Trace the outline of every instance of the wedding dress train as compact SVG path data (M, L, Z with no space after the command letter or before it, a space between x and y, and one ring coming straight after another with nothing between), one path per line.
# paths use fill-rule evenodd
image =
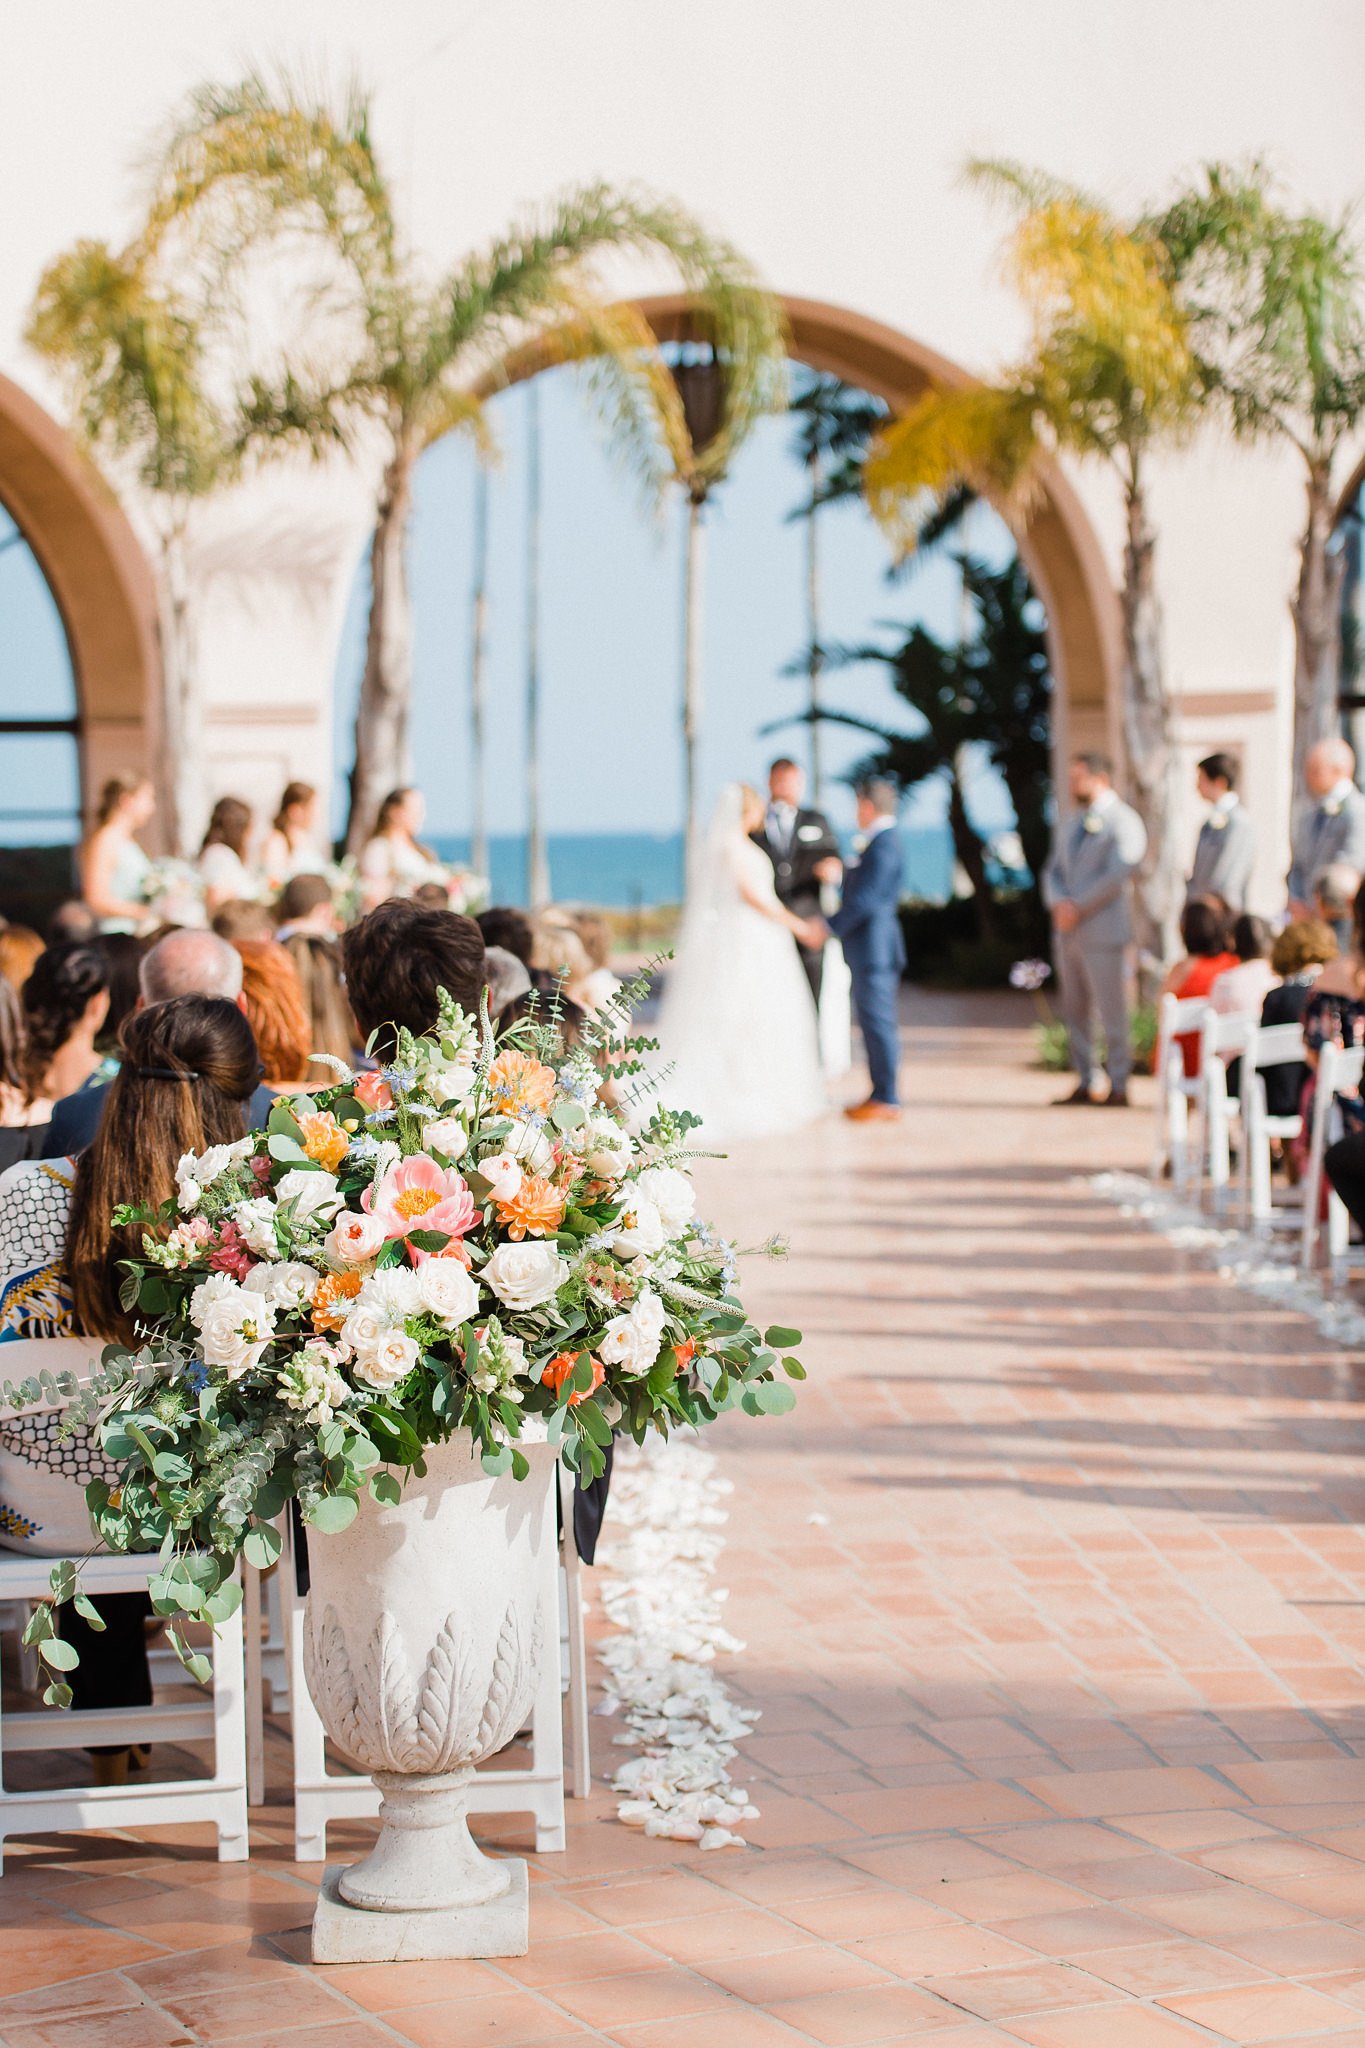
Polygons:
M779 910L771 862L743 831L743 794L736 786L723 792L685 912L674 963L669 972L656 1030L667 1071L659 1093L666 1104L695 1111L704 1118L703 1142L788 1133L821 1116L827 1108L814 1006L791 932L761 905Z

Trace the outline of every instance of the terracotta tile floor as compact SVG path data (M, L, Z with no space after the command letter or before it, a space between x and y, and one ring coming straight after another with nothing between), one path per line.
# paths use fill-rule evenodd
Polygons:
M736 1488L724 1570L731 1625L749 1644L730 1681L764 1713L743 1770L761 1810L750 1851L703 1855L621 1829L606 1794L573 1808L568 1854L533 1861L533 1953L506 1963L312 1970L305 1962L314 1870L292 1864L282 1739L271 1742L272 1801L256 1815L252 1866L219 1868L197 1831L11 1843L0 1891L0 2037L8 2048L171 2048L190 2041L281 2048L519 2048L581 2040L651 2048L912 2043L917 2048L1180 2048L1180 2043L1365 2044L1365 1551L1360 1368L1292 1315L1249 1301L1087 1192L1085 1171L1145 1162L1148 1117L1047 1108L1057 1084L1028 1069L1025 1010L916 997L907 1012L908 1116L898 1128L828 1125L787 1145L749 1146L715 1182L710 1206L737 1232L789 1231L793 1261L751 1281L759 1309L804 1326L812 1378L793 1417L720 1429L714 1443ZM610 1769L612 1723L596 1722L598 1769ZM336 1830L335 1853L355 1854L368 1830ZM522 1847L515 1821L489 1838Z

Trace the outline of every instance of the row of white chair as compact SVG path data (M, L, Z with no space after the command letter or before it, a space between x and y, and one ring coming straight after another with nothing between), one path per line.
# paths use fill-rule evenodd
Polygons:
M377 1813L379 1796L370 1778L329 1767L324 1733L303 1676L303 1608L287 1524L282 1518L283 1549L278 1566L264 1578L245 1567L242 1607L214 1634L211 1690L199 1691L168 1649L152 1653L153 1703L146 1708L0 1711L0 1868L5 1838L17 1834L83 1831L202 1821L216 1826L220 1861L240 1860L248 1855L247 1809L264 1801L264 1718L266 1698L290 1720L296 1860L322 1862L328 1822ZM569 1693L571 1793L581 1799L589 1794L588 1709L582 1568L573 1539L572 1480L560 1473L560 1540L556 1543L554 1482L545 1486L541 1530L546 1655L529 1725L529 1759L516 1767L489 1766L476 1774L468 1805L474 1813L531 1813L540 1853L565 1848L563 1693ZM83 1785L45 1790L15 1790L4 1783L5 1757L24 1751L58 1750L79 1756L84 1747L212 1741L211 1775L114 1786ZM0 1551L0 1631L21 1632L34 1605L47 1594L52 1559ZM82 1567L82 1584L97 1604L101 1593L144 1591L158 1564L154 1554L94 1557ZM89 1348L72 1340L42 1340L21 1360L18 1345L5 1345L7 1376L18 1379L45 1366L83 1370ZM32 1654L20 1652L21 1680L32 1689L37 1675ZM58 1342L82 1351L81 1362L53 1356Z
M1306 1274L1317 1267L1325 1243L1330 1279L1338 1285L1356 1259L1349 1249L1349 1214L1324 1177L1325 1152L1342 1127L1339 1097L1361 1089L1363 1049L1324 1045L1318 1059L1307 1170L1300 1188L1301 1207L1274 1202L1273 1147L1304 1136L1301 1114L1271 1115L1264 1075L1274 1067L1304 1062L1305 1042L1298 1024L1264 1026L1253 1016L1225 1016L1201 999L1182 1000L1168 994L1160 1003L1155 1069L1157 1079L1156 1132L1152 1168L1154 1180L1168 1169L1176 1193L1202 1203L1206 1186L1214 1215L1224 1215L1233 1183L1232 1160L1236 1139L1241 1223L1263 1236L1287 1228L1300 1235L1300 1266ZM1191 1034L1199 1037L1199 1072L1187 1075L1180 1040ZM1240 1094L1232 1097L1227 1086L1228 1062L1240 1059Z

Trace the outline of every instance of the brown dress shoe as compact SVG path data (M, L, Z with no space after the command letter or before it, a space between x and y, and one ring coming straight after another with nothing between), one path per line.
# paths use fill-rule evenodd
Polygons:
M1126 1108L1130 1106L1129 1097L1125 1088L1113 1088L1106 1099L1105 1106Z
M1063 1097L1054 1099L1051 1106L1074 1106L1078 1105L1095 1106L1096 1100L1088 1087L1079 1083L1071 1093Z
M880 1102L875 1100L871 1100L845 1109L844 1114L847 1119L855 1122L872 1121L898 1121L901 1114L899 1106Z

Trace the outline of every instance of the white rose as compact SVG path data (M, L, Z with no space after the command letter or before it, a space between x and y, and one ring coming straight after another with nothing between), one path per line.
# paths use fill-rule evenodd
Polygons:
M190 1214L197 1206L202 1196L202 1187L196 1175L196 1155L186 1152L179 1161L176 1170L177 1207L182 1214Z
M318 1275L311 1267L299 1261L285 1261L274 1264L262 1264L248 1274L243 1284L245 1290L262 1294L277 1312L292 1313L311 1303L318 1284Z
M274 1202L266 1197L256 1197L241 1203L233 1212L233 1220L247 1246L261 1259L278 1260L280 1255L275 1228L276 1208Z
M275 1309L262 1295L235 1288L233 1295L220 1296L209 1304L199 1328L206 1364L221 1366L232 1381L257 1364L274 1334Z
M523 1173L521 1165L511 1152L507 1152L481 1160L478 1164L477 1171L489 1185L494 1200L505 1203L514 1200L521 1187Z
M596 1120L589 1127L588 1142L585 1151L585 1164L589 1173L596 1179L607 1181L619 1180L630 1167L633 1148L628 1134L611 1120Z
M514 1125L508 1136L506 1150L528 1171L534 1174L544 1173L554 1161L554 1143L541 1124L529 1121L521 1121Z
M429 1063L426 1075L426 1091L434 1102L441 1103L466 1100L473 1091L476 1079L475 1064L471 1061L447 1062L437 1058Z
M657 1359L665 1320L665 1311L661 1299L649 1289L643 1289L628 1313L612 1318L596 1350L604 1364L617 1365L630 1377L644 1376Z
M388 1391L408 1376L419 1356L419 1345L400 1329L389 1329L362 1352L358 1351L354 1369L356 1376L380 1391Z
M633 1185L641 1197L652 1203L660 1216L666 1237L671 1240L684 1234L695 1213L696 1203L695 1189L689 1177L678 1169L665 1166L651 1166L640 1172Z
M483 1269L483 1279L504 1305L513 1310L531 1309L552 1298L569 1277L570 1267L551 1244L539 1241L506 1242L498 1247Z
M195 1324L201 1326L210 1307L214 1302L237 1292L237 1284L227 1273L213 1272L193 1290L190 1302L190 1315Z
M198 1155L185 1154L177 1170L177 1182L184 1170L186 1184L197 1184L200 1190L210 1185L234 1162L249 1155L254 1150L255 1140L249 1137L230 1144L213 1145Z
M319 1169L301 1169L295 1168L283 1175L274 1190L278 1204L292 1203L295 1224L305 1225L317 1219L330 1219L342 1205L342 1199L335 1176Z
M339 1215L325 1241L324 1249L336 1266L354 1268L371 1263L385 1243L385 1228L381 1220L368 1214L345 1211Z
M625 1208L613 1234L613 1248L619 1257L630 1259L649 1256L661 1250L665 1241L664 1227L659 1211L652 1201L636 1197L631 1190L627 1190Z
M418 1293L421 1308L438 1319L447 1329L454 1330L470 1320L478 1311L479 1287L459 1259L434 1257L426 1260L417 1271Z
M464 1126L458 1118L443 1117L426 1121L423 1131L423 1147L430 1152L438 1152L452 1163L458 1162L467 1148L468 1139Z

